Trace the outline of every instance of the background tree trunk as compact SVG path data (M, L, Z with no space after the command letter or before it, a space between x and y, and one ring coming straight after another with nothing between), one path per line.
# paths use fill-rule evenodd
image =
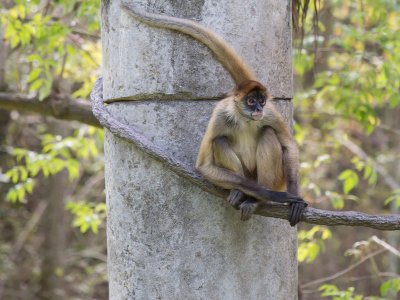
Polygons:
M238 212L219 199L201 190L172 172L164 165L150 158L132 145L114 136L106 129L105 141L106 189L108 212L108 269L110 285L110 299L297 299L297 247L296 232L286 221L256 216L246 223L240 222ZM116 102L107 106L111 113L125 123L135 127L159 147L186 164L194 164L198 147L216 98L233 87L231 78L204 46L185 36L139 23L120 9L118 1L102 1L102 12L104 100L112 100L121 98L147 101ZM245 2L239 0L219 1L153 1L139 0L134 3L150 11L199 21L224 37L253 68L261 81L269 85L277 105L287 118L291 119L291 104L287 100L292 98L290 2L252 0Z
M48 300L55 299L64 299L65 293L63 286L63 272L65 256L67 229L65 217L65 199L71 191L67 188L70 184L68 177L68 172L65 170L55 175L49 176L46 182L47 198L48 205L42 218L42 222L41 226L44 237L42 248L42 255L43 259L41 273L41 289L39 293L40 299ZM55 135L67 136L70 133L69 124L65 122L51 119L49 121L49 132Z

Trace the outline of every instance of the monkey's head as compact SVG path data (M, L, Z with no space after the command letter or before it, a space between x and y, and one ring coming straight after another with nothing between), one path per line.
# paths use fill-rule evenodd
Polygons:
M250 119L257 121L262 119L264 115L264 107L267 101L270 97L269 93L265 86L258 82L249 80L242 83L238 85L234 92L235 98L236 106L240 114Z

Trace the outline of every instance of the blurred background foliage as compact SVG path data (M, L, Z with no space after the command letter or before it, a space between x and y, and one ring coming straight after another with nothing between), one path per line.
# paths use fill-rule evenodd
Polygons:
M301 150L301 171L302 193L312 206L334 210L355 210L374 214L397 213L400 205L400 128L399 124L400 110L400 3L394 0L297 0L299 30L294 38L295 114L295 135ZM0 299L107 299L105 217L102 130L74 121L62 121L36 113L29 113L18 110L3 110L0 97L0 242ZM60 0L56 1L35 0L5 1L0 4L0 92L26 95L39 102L45 102L53 98L87 99L95 80L100 74L101 56L99 18L99 1ZM302 223L299 227L299 278L303 299L396 299L400 290L399 259L399 232L385 233L370 229L315 226Z
M1 111L0 116L1 129L0 136L1 147L0 174L1 185L0 223L0 299L107 299L106 256L103 151L103 130L76 122L59 121L53 118L16 111L9 112ZM100 0L81 1L69 0L48 1L38 0L22 0L18 1L2 1L0 5L0 32L3 42L0 48L3 57L4 71L0 85L2 91L28 95L45 103L50 97L68 97L87 99L95 80L100 75L101 55L100 32Z
M400 202L400 166L399 162L400 138L400 94L400 2L390 0L327 0L310 2L307 16L302 20L303 40L300 33L294 43L295 100L295 136L301 148L301 167L302 193L312 206L336 210L355 210L374 214L397 213ZM319 299L323 297L330 299L397 299L399 288L399 252L388 250L390 244L399 250L399 232L384 233L368 229L313 226L301 224L299 232L300 285L305 299Z

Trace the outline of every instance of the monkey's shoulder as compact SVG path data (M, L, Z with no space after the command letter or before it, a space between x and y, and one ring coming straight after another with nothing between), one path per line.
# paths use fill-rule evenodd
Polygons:
M211 123L215 130L220 131L235 129L239 126L239 121L237 118L236 114L234 113L234 109L230 108L231 104L232 105L231 101L227 101L227 99L222 99L216 106L213 111L213 113L210 122Z
M239 125L239 121L236 116L227 111L221 110L223 111L219 111L216 117L216 125L220 127L224 127L228 129L238 129L240 124Z

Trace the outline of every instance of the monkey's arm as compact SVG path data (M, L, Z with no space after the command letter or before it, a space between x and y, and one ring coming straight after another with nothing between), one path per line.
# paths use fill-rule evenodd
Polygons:
M282 163L287 186L287 192L293 195L299 196L298 178L299 166L299 153L297 145L280 113L270 104L268 106L268 117L264 119L268 120L268 126L271 126L275 131L280 144L282 145L283 159ZM289 212L289 220L292 227L300 221L304 209L309 205L304 200L301 202L293 203Z
M284 174L286 179L287 187L288 192L292 194L297 196L299 194L298 187L299 156L299 153L297 145L292 136L287 125L282 116L275 108L270 102L266 106L266 115L264 118L264 124L273 128L279 141L282 147L283 155L283 166Z
M197 168L202 175L211 182L226 189L235 189L239 190L245 194L249 196L253 197L261 201L268 200L279 203L304 203L304 201L299 197L286 192L279 192L270 190L263 187L259 185L253 181L242 177L224 168L219 167L212 164L204 164L202 165L198 165Z

